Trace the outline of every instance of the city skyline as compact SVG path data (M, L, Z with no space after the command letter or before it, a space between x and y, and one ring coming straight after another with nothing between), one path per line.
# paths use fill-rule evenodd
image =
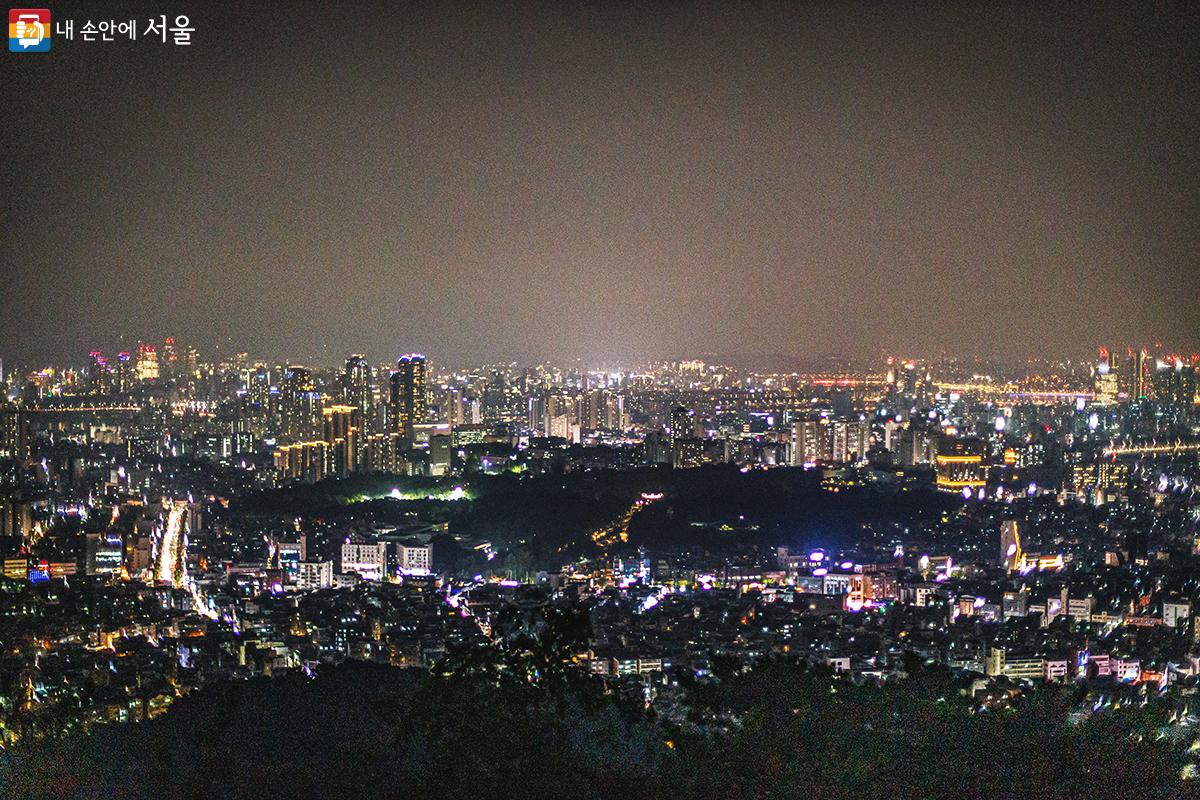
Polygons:
M48 59L12 59L5 89L15 130L26 131L4 173L12 212L3 234L4 315L0 315L0 349L9 360L54 362L124 333L131 345L164 329L207 349L230 339L303 362L360 350L390 357L395 343L452 361L631 360L696 353L873 356L883 352L967 351L990 357L1089 350L1102 342L1171 340L1190 353L1200 349L1196 138L1200 107L1195 9L1059 9L1030 4L1004 8L720 7L543 6L356 9L356 44L330 57L310 45L323 17L317 5L265 5L243 10L232 29L211 9L193 9L196 42L176 50L64 47Z
M339 371L355 360L373 371L390 365L393 370L412 356L430 361L436 371L456 371L486 368L551 367L586 371L635 371L670 364L696 363L754 373L818 373L845 370L853 372L886 372L889 364L902 362L956 364L961 368L989 368L1005 374L1019 368L1036 368L1056 364L1095 368L1112 354L1117 359L1130 359L1142 352L1149 366L1200 363L1200 355L1172 340L1147 343L1119 342L1083 343L1067 352L1044 351L1030 356L986 356L971 351L899 352L883 349L874 354L860 355L809 353L727 353L697 352L652 355L639 358L590 360L579 357L474 360L434 357L396 347L393 355L368 353L352 347L340 353L324 348L315 358L303 359L266 353L253 347L229 341L210 347L198 347L196 342L163 335L130 342L121 337L111 343L95 343L85 351L48 361L27 361L0 353L0 367L6 372L47 369L80 370L94 364L97 358L109 369L115 370L123 357L134 367L144 347L151 351L156 360L177 359L181 365L188 362L215 366L238 363L314 368L320 372Z
M713 2L320 3L310 0L164 5L140 0L69 0L45 9L10 8L0 288L0 797L558 797L635 800L796 797L1200 799L1200 111L1200 4Z

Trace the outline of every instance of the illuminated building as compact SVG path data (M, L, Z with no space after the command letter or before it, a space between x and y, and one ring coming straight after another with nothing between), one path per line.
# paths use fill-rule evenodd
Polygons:
M1088 596L1083 598L1068 598L1067 612L1069 616L1078 621L1090 622L1095 602L1095 597Z
M25 460L29 455L29 430L27 416L22 406L0 399L0 459Z
M329 445L323 441L310 441L279 446L274 453L274 465L280 477L285 480L294 480L310 483L322 480L327 474Z
M986 486L989 466L984 460L981 450L981 443L976 440L952 440L936 458L936 484L939 489L946 491L961 492L965 489L976 490Z
M580 394L577 400L576 409L578 425L584 430L596 430L602 427L604 396L603 389L591 389Z
M366 543L359 541L348 541L342 544L341 553L341 573L357 573L363 580L380 581L384 578L386 567L386 542Z
M168 378L174 378L178 376L181 366L179 355L174 338L165 338L161 352L160 367L160 371L163 377Z
M327 589L333 586L333 562L328 560L322 561L302 561L297 565L296 586L301 590L312 590Z
M113 574L119 572L123 566L124 556L124 549L122 541L119 535L108 533L90 533L86 536L85 559L85 572L89 575L100 575Z
M862 579L862 590L864 599L868 601L880 601L896 599L899 595L899 586L895 573L884 571L864 572Z
M135 374L135 370L129 352L120 352L117 356L116 379L116 387L119 392L127 392L133 385Z
M396 544L396 551L397 565L401 572L408 574L426 575L431 571L432 559L432 547L428 545L412 545Z
M361 412L361 430L365 433L374 429L375 406L371 367L365 356L356 354L347 358L342 377L342 392L345 405L357 407Z
M23 540L31 536L34 527L33 510L30 503L22 501L19 497L0 495L0 536Z
M629 416L625 409L625 396L605 391L604 396L603 427L616 431L623 431L629 428Z
M282 418L282 432L285 439L295 442L317 439L321 432L322 408L322 396L316 389L310 370L299 365L288 365L285 370L285 378L280 394L280 411Z
M836 420L832 427L832 457L835 462L850 463L863 460L866 456L870 434L870 426L865 420L852 419L848 420Z
M1156 360L1150 385L1152 399L1161 404L1174 405L1186 413L1190 411L1196 400L1197 383L1195 366L1186 363L1176 356L1169 361Z
M154 381L160 379L160 371L158 354L156 346L144 343L138 343L135 367L137 380L141 382Z
M612 430L620 430L627 427L627 416L624 410L624 397L613 393L607 389L597 388L582 393L576 400L575 413L580 429L591 431L603 429Z
M301 534L297 540L289 540L279 541L272 539L269 545L269 551L266 569L280 573L281 583L292 584L296 583L299 571L299 565L306 559L307 539L306 535Z
M356 406L336 405L323 409L323 439L329 446L329 474L336 477L345 477L351 473L358 471L362 433L362 413Z
M453 446L453 436L448 434L437 434L429 436L429 455L430 471L432 475L437 476L445 475L451 471Z
M245 387L248 399L253 405L265 411L269 404L271 383L269 369L264 365L256 365L253 369L248 371L245 381Z
M3 573L4 577L17 580L25 580L29 573L29 561L24 557L19 557L15 558L7 558L3 560Z
M1094 402L1099 405L1106 406L1115 405L1118 401L1120 391L1119 376L1116 366L1113 362L1116 358L1107 348L1101 348L1101 357L1094 370Z
M108 394L111 390L111 374L106 357L99 351L89 352L89 358L87 368L87 381L90 392L94 394Z
M427 364L424 356L416 354L402 356L397 362L396 370L390 377L390 427L392 431L400 434L405 447L411 447L414 440L414 426L424 421L427 409Z
M915 362L905 360L895 372L895 400L902 410L924 407L928 405L930 393L933 389L932 377L928 371L923 369Z
M1016 617L1025 617L1029 612L1029 589L1024 587L1020 591L1014 592L1010 591L1004 593L1002 600L1002 614L1005 619ZM1002 550L1002 554L1006 551Z
M793 423L791 433L791 464L798 466L815 462L833 460L833 444L829 420L824 417L813 419L801 420Z
M1127 353L1127 357L1122 376L1127 393L1132 401L1137 401L1148 398L1149 393L1150 366L1151 360L1146 349L1140 349L1135 353L1131 348Z
M457 388L448 388L443 392L440 408L443 421L452 426L456 426L466 422L464 396L462 390ZM541 420L541 414L534 415L531 408L530 428L535 430Z
M526 426L531 431L544 432L544 420L546 419L547 403L547 398L542 395L535 395L527 398L527 405Z
M1187 624L1190 620L1191 604L1185 600L1176 598L1163 602L1162 622L1165 626L1173 628Z
M1129 463L1113 458L1109 458L1100 461L1096 467L1096 478L1095 482L1096 498L1096 504L1100 505L1107 501L1110 495L1114 496L1126 488L1129 476Z
M1026 554L1019 571L1024 572L1035 571L1054 571L1061 570L1065 566L1066 562L1062 554Z
M989 651L985 668L985 673L990 676L1002 676L1015 680L1039 680L1047 677L1047 660L1041 656L1008 654L1003 648L991 647Z
M676 439L695 437L695 411L679 405L670 412L668 433L672 446Z
M452 442L454 448L475 444L482 444L486 442L494 426L478 423L455 426L452 430Z
M398 433L381 433L365 436L361 462L361 470L366 472L381 473L397 473L399 469L399 456L400 438Z
M702 464L703 458L704 441L696 438L674 438L671 443L672 463L675 468L691 468L698 467Z
M1063 492L1065 499L1083 502L1089 501L1096 486L1096 465L1087 458L1083 452L1076 450L1068 450L1063 457Z
M577 442L581 439L579 426L576 422L577 416L577 406L575 398L557 393L546 396L542 431L545 436L562 438L572 442Z
M549 437L561 438L573 443L579 442L579 427L573 423L571 417L564 415L555 415L553 416L547 416L545 427L545 435Z
M904 466L912 466L928 464L934 461L937 448L937 434L929 429L923 424L911 422L894 436L895 451L898 463Z

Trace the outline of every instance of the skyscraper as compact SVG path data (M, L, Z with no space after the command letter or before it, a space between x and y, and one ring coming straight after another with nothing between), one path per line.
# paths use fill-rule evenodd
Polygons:
M289 364L285 371L285 378L280 399L283 432L286 438L294 442L309 441L315 439L320 430L322 414L322 396L316 389L310 370L304 367Z
M1136 353L1130 347L1127 351L1127 357L1123 371L1123 383L1130 400L1135 402L1147 398L1149 393L1151 357L1145 349L1139 349Z
M1174 357L1169 360L1156 360L1150 382L1150 396L1156 401L1163 404L1173 404L1188 410L1193 405L1196 393L1196 375L1195 368L1178 357Z
M117 358L117 374L116 378L117 390L121 392L129 391L133 384L135 368L128 352L119 352Z
M1100 405L1110 406L1116 404L1120 393L1119 366L1115 352L1111 351L1107 348L1100 348L1100 358L1094 369L1094 384L1095 402Z
M172 379L178 376L180 365L179 352L177 348L175 339L168 337L164 341L161 351L161 356L159 365L161 376L164 378Z
M791 435L791 462L795 467L819 461L830 461L833 457L833 440L832 429L828 419L824 417L793 421Z
M106 357L100 351L91 351L89 355L89 359L87 367L87 376L88 390L93 394L105 394L112 389L109 384L110 373Z
M372 381L372 369L364 355L355 354L347 358L342 380L343 399L346 405L357 407L361 414L361 426L364 431L368 431L373 427L371 423L374 416L374 401Z
M425 357L418 354L408 354L397 360L397 367L390 380L390 426L393 431L400 434L404 445L411 447L414 434L414 426L424 420L427 407L427 366Z
M342 477L359 470L359 453L361 446L361 411L355 406L335 405L323 409L323 439L329 446L329 474Z
M678 406L671 411L669 419L669 428L668 433L672 444L676 439L685 438L692 438L694 434L694 411L683 406Z
M28 421L21 407L15 403L5 402L0 394L0 459L10 459L19 460L28 457Z
M136 363L136 369L137 379L142 382L159 380L160 374L160 367L157 346L139 342L137 350Z

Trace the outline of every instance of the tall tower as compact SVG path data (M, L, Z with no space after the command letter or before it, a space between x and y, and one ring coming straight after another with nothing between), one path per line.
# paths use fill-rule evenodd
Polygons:
M294 442L314 440L321 429L322 413L322 404L321 394L316 389L311 371L304 367L289 364L285 371L285 378L281 394L281 408L283 428L286 438Z
M392 431L400 434L405 444L411 447L414 437L415 425L424 421L427 408L427 364L424 355L410 354L401 357L397 362L397 368L390 378L390 407Z
M106 357L99 351L90 351L87 370L88 388L91 394L105 394L110 390L108 378L109 371Z
M1116 404L1120 395L1119 374L1119 366L1116 353L1104 347L1100 347L1100 357L1094 369L1094 396L1097 404L1108 406Z
M22 460L28 457L28 446L29 440L28 421L21 406L4 400L0 393L0 459Z
M128 391L132 388L135 371L135 367L128 352L119 352L117 358L117 374L116 378L117 390L123 393Z
M357 407L361 411L362 427L365 431L371 428L371 421L374 415L374 402L372 384L372 370L365 356L356 354L351 356L346 360L345 369L342 377L343 389L343 397L346 405Z
M180 364L179 354L174 337L165 338L161 351L160 361L159 365L161 376L165 378L176 378L179 370Z
M1145 399L1149 396L1150 384L1150 368L1152 361L1148 352L1143 347L1130 360L1131 367L1130 396L1132 400L1137 401Z

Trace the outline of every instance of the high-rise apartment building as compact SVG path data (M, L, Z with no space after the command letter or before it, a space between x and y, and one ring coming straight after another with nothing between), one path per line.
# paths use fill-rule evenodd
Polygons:
M373 429L374 407L373 371L364 355L351 355L346 361L344 371L341 377L343 401L345 405L354 406L360 410L362 422L361 427L365 432Z
M345 405L335 405L323 409L323 439L329 446L329 474L338 477L344 477L359 470L359 459L362 446L362 416L358 407Z
M18 404L4 402L0 394L0 459L9 459L20 460L28 457L28 443L29 437L28 422L23 409Z
M280 412L284 437L292 442L303 442L317 439L321 432L323 402L321 395L317 390L310 370L302 366L288 365L285 370L285 377L280 396Z
M417 354L409 354L401 357L397 362L396 371L391 375L389 412L391 430L400 434L406 447L413 444L415 425L424 421L427 408L427 364L424 356Z

